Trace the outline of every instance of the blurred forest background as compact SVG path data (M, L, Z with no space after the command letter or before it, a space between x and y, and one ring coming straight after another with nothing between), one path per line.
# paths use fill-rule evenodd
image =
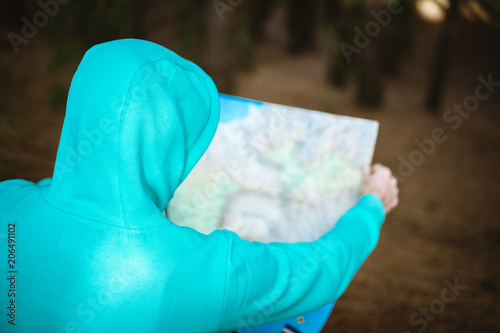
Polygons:
M500 0L494 0L317 0L128 0L58 0L1 0L0 79L0 179L21 178L37 181L51 175L64 115L65 103L72 76L85 51L96 43L127 37L147 39L160 44L197 63L213 78L221 92L265 101L378 120L381 125L374 161L388 165L400 181L400 206L386 218L378 247L360 270L337 304L323 332L500 332L500 208L499 201L500 123ZM450 303L440 303L446 280L468 286ZM429 141L435 129L442 129L448 139L443 142ZM480 77L494 82L480 88L482 99L475 98ZM463 111L449 111L461 106Z

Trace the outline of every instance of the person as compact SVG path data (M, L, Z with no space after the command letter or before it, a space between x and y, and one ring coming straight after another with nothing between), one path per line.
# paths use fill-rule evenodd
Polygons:
M50 332L224 332L247 326L267 323L304 313L334 301L340 297L358 269L377 244L380 228L387 212L397 205L397 185L388 168L377 164L365 175L358 203L342 217L331 231L316 241L293 244L250 242L227 230L218 230L206 235L172 223L162 213L177 187L187 176L207 148L217 128L219 113L219 96L213 81L197 66L159 45L144 40L126 39L96 45L86 53L72 80L53 176L35 183L19 179L0 182L0 226L3 232L1 271L8 277L0 279L0 300L5 313L0 323L0 331L29 333Z

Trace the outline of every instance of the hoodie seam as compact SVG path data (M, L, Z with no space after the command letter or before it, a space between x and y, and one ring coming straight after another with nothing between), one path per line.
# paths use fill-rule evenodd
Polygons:
M54 205L49 201L45 197L44 191L42 190L41 196L45 203L51 207L57 210L67 214L86 221L87 222L77 221L77 222L85 224L90 224L93 226L98 227L103 226L101 227L106 227L109 229L121 231L128 231L134 233L138 233L144 230L156 228L166 224L163 222L153 226L149 226L141 228L135 228L121 227L101 221L84 216L65 210Z
M121 177L121 166L120 159L122 148L122 128L125 110L130 100L130 93L133 85L140 71L147 66L160 62L167 61L174 65L192 73L202 78L204 77L198 71L187 67L182 65L172 59L168 58L162 58L157 60L148 62L143 64L137 68L128 87L124 103L120 112L119 130L118 137L118 143L117 160L118 180L118 184L120 196L120 201L123 224L125 228L127 228L127 224L125 212L126 208L124 207L123 200L123 189Z
M118 177L118 185L120 196L120 208L122 215L122 219L124 227L127 228L127 222L125 216L125 207L123 203L123 189L121 177L121 166L120 159L122 148L122 128L125 110L130 100L130 93L133 85L138 75L142 68L148 65L165 60L167 59L165 58L158 60L149 62L142 65L137 68L129 84L125 98L119 117L118 147L116 154Z
M122 147L122 133L123 117L125 110L130 98L130 94L132 86L142 66L137 68L129 84L123 105L120 112L119 119L118 144L118 148L116 154L118 178L118 185L120 196L120 208L122 216L122 219L124 227L127 227L127 224L125 216L125 210L123 202L123 190L121 178L121 166L120 159Z

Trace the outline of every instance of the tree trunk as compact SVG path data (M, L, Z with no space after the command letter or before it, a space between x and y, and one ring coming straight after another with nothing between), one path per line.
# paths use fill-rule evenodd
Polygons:
M262 41L264 38L264 26L272 11L276 4L276 0L255 0L250 3L251 7L251 18L249 23L250 27L250 33L253 41L258 42Z
M315 43L315 37L317 17L317 0L311 0L307 1L299 0L287 0L287 12L286 25L288 33L288 44L287 49L290 54L299 54L313 47Z
M231 93L234 89L234 62L233 31L235 20L237 15L237 11L243 9L236 6L231 11L217 12L214 8L211 1L207 1L205 17L206 23L204 46L202 48L202 57L201 62L204 69L212 78L220 92Z
M450 59L450 53L452 45L452 26L458 12L459 0L450 0L450 5L446 13L445 19L442 25L439 39L437 44L432 66L432 70L430 74L430 82L428 86L426 101L426 107L429 112L437 114L440 103L442 99L445 81L448 70Z
M332 45L330 46L328 63L327 76L329 82L335 86L340 87L345 87L348 73L349 65L338 47L341 42L346 42L350 43L351 33L350 33L352 22L352 12L350 7L338 0L324 0L323 3L325 15L325 21L332 31Z
M383 88L383 83L381 65L379 48L377 39L376 38L371 41L369 46L362 50L359 56L359 61L358 65L359 71L357 90L357 102L366 107L377 107L382 104Z
M382 104L383 88L383 73L381 63L379 44L380 36L376 35L370 39L369 45L362 49L358 56L358 61L357 65L358 69L358 81L356 98L358 103L367 107L377 107ZM364 31L365 24L373 19L368 13L372 10L378 11L382 5L379 1L368 1L366 5L365 13L363 19L363 23L359 25L360 29Z

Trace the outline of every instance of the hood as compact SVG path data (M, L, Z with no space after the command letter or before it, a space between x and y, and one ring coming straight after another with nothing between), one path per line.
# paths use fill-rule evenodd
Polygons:
M72 80L52 181L44 192L45 199L52 205L67 212L115 226L130 228L143 228L159 224L155 217L160 217L177 188L193 168L208 147L216 130L219 118L219 96L213 81L196 65L157 44L141 40L127 39L98 44L87 51Z

